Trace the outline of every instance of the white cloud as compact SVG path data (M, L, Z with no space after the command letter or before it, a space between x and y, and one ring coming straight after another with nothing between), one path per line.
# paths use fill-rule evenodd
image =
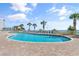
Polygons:
M63 16L66 15L66 14L68 11L64 5L59 11L59 16Z
M54 14L52 13L57 13L57 15L58 15L60 20L64 20L66 17L68 15L72 13L72 11L67 9L66 6L61 7L60 9L58 9L55 7L53 7L46 11L48 12Z
M27 3L12 3L11 6L12 4L11 9L12 9L16 11L24 12L27 11L27 12L33 10L31 8L27 7Z
M65 16L69 15L72 11L67 9L64 5L59 11L59 16Z
M64 6L62 7L59 9L58 9L55 7L53 7L48 10L47 11L47 12L56 13L57 12L59 16L69 15L67 14L71 13L71 10L69 10Z
M59 11L58 16L59 14L59 19L61 20L65 20L68 15L72 13L72 11L67 9L64 5Z
M54 13L59 11L60 10L55 8L57 7L53 7L51 8L45 12Z
M67 18L64 16L60 16L59 19L61 20L65 20Z
M7 19L8 18L14 20L21 20L26 19L26 15L22 13L20 13L18 14L8 15Z
M31 3L31 5L35 8L37 5L37 3Z

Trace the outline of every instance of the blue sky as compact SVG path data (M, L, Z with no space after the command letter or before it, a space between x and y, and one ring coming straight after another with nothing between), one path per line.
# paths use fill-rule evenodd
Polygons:
M47 21L46 28L46 30L50 30L55 28L56 29L61 30L65 30L70 26L68 25L72 25L73 22L70 18L69 20L69 15L76 12L79 12L79 6L78 8L79 4L77 3L64 3L66 4L62 3L0 3L0 18L4 18L5 20L5 26L7 27L11 27L15 25L24 24L24 26L27 30L28 28L27 23L29 22L36 23L38 25L37 28L38 29L42 29L42 25L39 23L43 20ZM77 21L77 29L79 29L79 24L78 23L79 21ZM32 26L31 28L33 28Z

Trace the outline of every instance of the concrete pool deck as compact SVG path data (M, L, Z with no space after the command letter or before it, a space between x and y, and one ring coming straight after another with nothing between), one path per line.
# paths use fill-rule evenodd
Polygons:
M12 33L7 32L3 31L1 32L0 30L0 56L79 56L79 38L77 37L78 38L74 37L75 38L70 37L74 40L69 41L69 42L55 43L54 42L50 43L31 43L27 42L29 43L25 42L19 42L15 41L7 40L7 36L12 35Z

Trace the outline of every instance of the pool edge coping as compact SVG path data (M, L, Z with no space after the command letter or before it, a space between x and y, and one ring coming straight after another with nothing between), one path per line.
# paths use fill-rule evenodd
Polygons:
M17 40L12 39L12 40L8 37L12 36L17 34L12 34L8 36L7 35L7 40L11 41L17 41L15 42L19 41L17 42L28 43L66 43L74 41L72 40L74 39L68 36L60 35L58 36L62 36L72 39L70 41L60 42L33 42L25 41L27 42L23 41Z

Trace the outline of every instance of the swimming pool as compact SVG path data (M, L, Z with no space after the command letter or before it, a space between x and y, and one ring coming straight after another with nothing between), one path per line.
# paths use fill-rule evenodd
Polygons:
M38 35L40 34L32 34L20 33L16 33L16 35L13 35L8 37L10 40L14 40L26 42L64 42L72 40L71 39L67 37L58 35L52 35L54 36L48 35L43 35L45 34L41 35L43 34Z

